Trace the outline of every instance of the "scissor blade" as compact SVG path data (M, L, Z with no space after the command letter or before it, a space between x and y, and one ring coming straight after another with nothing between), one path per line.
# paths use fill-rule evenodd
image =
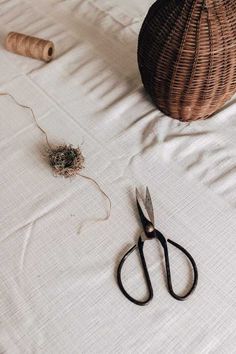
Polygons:
M155 225L154 220L154 211L152 201L148 187L146 187L146 192L145 207L146 209L151 222L152 222L153 225Z
M138 202L142 201L142 198L139 192L137 186L136 189L136 199Z
M136 198L138 210L140 218L142 224L144 229L148 222L147 216L148 217L149 217L146 209L145 204L137 188L136 189Z
M150 222L148 213L146 209L145 203L142 198L139 192L136 187L136 195L137 205L141 222L144 230L149 223L150 225Z

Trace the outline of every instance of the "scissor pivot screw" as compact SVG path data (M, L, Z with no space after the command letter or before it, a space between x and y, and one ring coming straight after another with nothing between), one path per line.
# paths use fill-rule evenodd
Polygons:
M154 230L154 226L151 224L150 224L146 226L146 232L148 233L152 233Z

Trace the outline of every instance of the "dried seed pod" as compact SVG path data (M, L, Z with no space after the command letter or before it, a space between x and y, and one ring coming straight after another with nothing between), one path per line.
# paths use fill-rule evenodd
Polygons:
M158 108L166 114L174 118L185 121L195 120L208 117L223 106L225 102L231 98L236 91L236 0L158 0L151 7L144 22L139 36L138 55L139 66L144 86Z

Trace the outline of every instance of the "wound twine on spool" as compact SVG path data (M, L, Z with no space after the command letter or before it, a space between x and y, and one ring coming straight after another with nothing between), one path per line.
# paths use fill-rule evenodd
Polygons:
M107 194L103 190L100 186L98 182L91 177L81 174L81 171L84 167L84 157L79 147L74 147L71 144L67 145L52 145L49 141L48 136L46 132L39 124L35 114L31 107L18 102L18 100L11 94L7 92L0 92L0 96L8 96L20 107L30 110L35 123L37 127L45 136L47 147L47 154L49 163L53 170L54 176L62 176L66 178L73 177L77 175L83 178L92 182L99 190L101 194L105 197L108 202L109 206L106 217L93 220L89 220L84 222L79 229L79 234L88 222L93 224L102 221L106 221L110 218L111 214L111 206L112 208L111 200Z
M5 42L5 46L8 51L24 56L29 57L47 62L51 61L53 59L55 47L52 41L42 39L15 32L10 32L7 36Z

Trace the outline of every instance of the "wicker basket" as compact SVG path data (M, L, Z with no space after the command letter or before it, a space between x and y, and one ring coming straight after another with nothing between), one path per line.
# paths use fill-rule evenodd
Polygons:
M208 117L223 106L225 102L231 98L236 91L236 0L157 0L150 9L144 22L139 36L138 55L139 66L143 82L146 89L159 109L171 117L184 121L195 120Z

